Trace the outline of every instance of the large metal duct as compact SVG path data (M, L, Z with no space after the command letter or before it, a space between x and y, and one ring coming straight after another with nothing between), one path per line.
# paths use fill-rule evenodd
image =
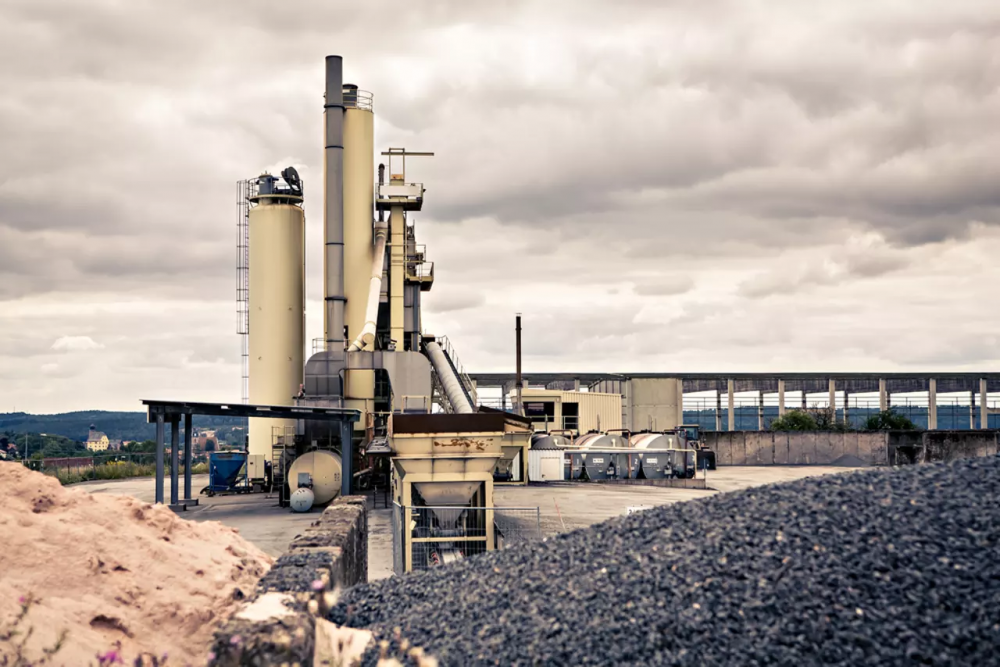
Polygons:
M343 100L342 61L341 56L326 56L326 85L324 111L325 128L324 173L325 281L325 304L324 321L326 346L328 350L341 351L345 348L344 331L345 318L344 269L343 144L344 106Z
M470 414L475 412L474 408L470 402L461 383L445 353L437 342L426 342L425 349L433 367L438 376L445 391L447 397L455 412L461 414Z
M365 319L364 324L360 332L347 351L357 351L365 347L372 347L374 342L377 323L382 279L388 230L386 223L380 221L376 226L375 246L372 260L370 281Z

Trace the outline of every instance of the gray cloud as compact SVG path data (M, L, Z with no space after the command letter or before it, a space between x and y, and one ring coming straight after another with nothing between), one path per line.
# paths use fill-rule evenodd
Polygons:
M437 152L433 159L408 163L408 176L429 186L418 232L436 265L438 285L425 297L427 329L452 336L467 366L507 367L512 349L509 318L519 310L533 326L531 364L600 368L765 365L879 365L1000 362L992 347L963 342L951 357L936 350L929 322L974 317L953 295L988 300L1000 217L1000 95L1000 5L985 1L810 4L779 0L762 8L733 0L492 2L301 2L279 13L267 2L12 0L0 25L0 57L6 64L0 124L0 368L6 396L30 396L40 407L76 405L78 378L103 373L109 378L80 407L132 405L137 394L190 391L193 374L202 391L230 399L238 389L239 345L234 334L235 180L294 163L306 181L308 296L313 307L321 296L321 88L323 55L343 53L347 77L375 93L376 143ZM47 349L63 336L88 336L106 347L74 352ZM888 348L850 331L863 312L881 341L906 328ZM899 302L884 313L869 310L866 299L879 289ZM1000 322L987 314L970 331L993 331ZM321 314L310 308L310 337L317 335ZM392 33L406 39L373 41L371 35Z

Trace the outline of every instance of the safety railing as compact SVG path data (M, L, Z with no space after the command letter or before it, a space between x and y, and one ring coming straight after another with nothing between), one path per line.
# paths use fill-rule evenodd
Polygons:
M343 100L345 108L356 108L371 111L373 108L373 96L371 92L354 88L345 88L343 91Z
M453 346L447 336L437 337L437 341L450 360L457 374L471 401L472 405L478 405L476 389L474 384L462 365Z
M496 507L404 506L393 503L393 553L394 571L398 574L408 571L424 570L442 566L487 552L530 543L542 539L540 512L538 507Z

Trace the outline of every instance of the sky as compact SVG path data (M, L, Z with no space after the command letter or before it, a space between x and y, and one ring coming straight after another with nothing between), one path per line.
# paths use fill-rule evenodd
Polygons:
M374 93L377 151L390 146L437 153L408 163L407 177L427 185L425 209L415 216L419 236L435 264L436 284L425 300L424 329L449 336L468 371L514 370L514 313L523 313L525 371L706 372L795 371L996 371L1000 366L1000 3L992 1L858 0L708 0L339 2L92 0L6 0L0 30L0 342L0 410L48 413L82 409L139 410L142 397L232 402L240 396L240 345L236 330L236 181L294 164L306 182L308 339L322 337L322 99L324 55L342 54L346 79Z

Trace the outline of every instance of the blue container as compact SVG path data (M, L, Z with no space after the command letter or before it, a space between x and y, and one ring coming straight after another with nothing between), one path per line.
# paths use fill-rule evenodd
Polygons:
M247 482L245 475L241 477L240 473L247 461L247 452L212 452L209 456L209 483L207 490L212 493L231 491L237 491L246 486Z

